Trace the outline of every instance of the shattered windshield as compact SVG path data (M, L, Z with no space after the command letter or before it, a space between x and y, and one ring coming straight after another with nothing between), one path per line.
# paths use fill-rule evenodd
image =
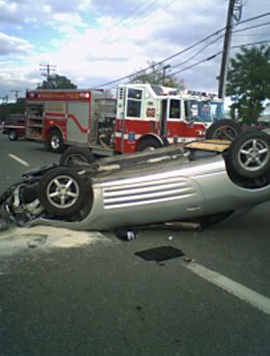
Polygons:
M208 122L212 122L224 117L223 103L211 101L195 100L188 100L188 116L197 121L206 123Z

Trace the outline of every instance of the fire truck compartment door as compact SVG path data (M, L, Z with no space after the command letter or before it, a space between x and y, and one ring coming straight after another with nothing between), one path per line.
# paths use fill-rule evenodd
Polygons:
M67 143L72 142L87 143L88 136L89 120L89 103L85 102L74 103L73 102L68 103L67 118L67 126L66 139Z

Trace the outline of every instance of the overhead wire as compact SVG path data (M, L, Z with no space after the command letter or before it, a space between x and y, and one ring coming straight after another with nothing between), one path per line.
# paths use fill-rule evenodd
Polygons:
M145 68L124 76L119 78L99 85L94 87L94 88L98 88L103 87L114 84L129 78L132 76L137 75L143 73L152 68L156 66L164 63L186 52L187 52L201 44L205 42L214 36L218 35L220 33L225 30L226 26L212 33L201 40L198 41L184 49L180 51L179 51L172 55ZM267 12L238 22L237 27L241 24L256 20L264 17L270 15L270 12ZM183 70L172 73L169 75L173 75L182 71ZM191 65L193 66L190 66L186 69L185 70L189 69L195 66L196 65ZM203 62L204 62L210 59L204 59ZM201 61L196 64L197 65L201 63ZM215 42L214 40L213 43ZM236 47L231 47L234 48ZM199 53L201 52L200 50Z
M183 62L171 66L170 68L174 68L185 64L200 54L207 48L222 38L223 38L223 35L220 36L206 45L189 58ZM270 24L270 21L264 23L251 26L241 29L232 31L232 33L236 33L243 32L247 30L257 28Z
M132 75L136 75L144 72L154 67L172 59L192 49L209 39L223 31L224 31L225 28L224 27L220 29L209 35L201 40L200 40L186 48L162 60L157 62L153 65L151 65L145 68L130 74L124 76L115 80L110 81L101 85L96 86L95 88L100 88L101 86L105 86L113 84L128 78Z
M155 11L155 12L165 7L166 7L167 10L171 5L177 1L179 0L172 0L171 2L167 3L163 6L159 8L156 10ZM128 37L124 36L118 36L117 38L110 42L109 43L109 44L113 44L119 41L120 40L122 40ZM156 5L154 4L158 2L159 1L154 1L154 3L148 5L150 6L145 9L143 10L149 10L150 7L152 7L152 5ZM144 11L141 13L137 15L139 16L135 16L132 20L132 21L137 18L140 16L138 15L140 15L146 11ZM153 16L153 13L150 14L152 15L145 16L145 18L150 17L148 16ZM142 19L143 18L140 18L140 23Z
M127 25L134 21L135 20L139 17L144 13L147 11L149 11L155 4L159 2L159 0L155 0L143 9L142 10L142 11L133 16L129 19L128 20L125 24ZM117 37L117 38L110 40L112 41L107 41L108 44L113 44L117 42L118 40L123 39L123 36ZM107 39L105 40L111 39L109 38L113 36L113 34L112 34L108 36L110 37L105 38ZM177 0L173 0L175 1ZM125 22L124 20L123 22Z
M232 33L236 33L245 31L247 30L256 28L268 25L270 24L270 20L269 22L267 22L260 24L251 26L241 29L232 31Z
M119 19L109 27L110 28L105 29L106 33L111 30L118 26L122 23L126 21L125 20L129 18L133 18L135 16L130 16L133 15L138 10L146 3L149 1L145 0L141 2L134 8L130 12ZM103 40L108 37L105 35L98 40L101 41Z
M171 75L175 75L190 69L194 67L198 66L198 65L211 60L215 58L223 53L223 50L220 51L212 55L197 62L187 67L169 74ZM233 49L254 45L262 44L270 42L270 38L269 40L265 40L261 41L252 42L244 44L231 46L231 49Z

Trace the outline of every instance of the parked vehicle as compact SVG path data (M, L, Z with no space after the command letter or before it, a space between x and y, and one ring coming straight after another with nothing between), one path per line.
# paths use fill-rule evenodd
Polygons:
M21 138L25 137L26 117L24 114L10 114L2 124L2 133L8 135L9 139L12 141L18 140L16 139Z
M0 198L2 220L12 221L20 225L26 224L30 226L38 224L57 226L80 230L104 230L135 227L148 224L174 221L195 222L201 223L203 227L208 227L229 217L237 211L252 207L270 200L270 136L263 132L252 131L240 134L231 144L227 141L211 141L193 142L181 147L168 147L157 150L106 158L89 164L83 164L71 167L60 165L47 166L24 174L22 181L8 189ZM198 150L213 152L213 154L202 157Z
M214 96L205 93L190 91L179 91L175 89L161 86L146 84L119 85L116 96L114 91L98 90L33 90L27 91L26 107L27 115L27 124L26 137L43 141L46 148L54 152L63 152L67 146L86 147L95 155L110 156L121 153L129 153L184 143L199 139L219 137L221 130L224 137L232 139L241 131L235 122L224 119L223 101ZM213 123L222 119L222 125ZM212 130L212 125L219 130Z

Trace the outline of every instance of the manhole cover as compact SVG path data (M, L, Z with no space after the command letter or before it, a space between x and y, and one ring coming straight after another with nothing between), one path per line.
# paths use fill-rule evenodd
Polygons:
M142 251L137 252L134 254L142 258L147 261L155 261L160 262L179 257L186 255L179 249L175 248L171 246L160 246L162 247L158 247Z

